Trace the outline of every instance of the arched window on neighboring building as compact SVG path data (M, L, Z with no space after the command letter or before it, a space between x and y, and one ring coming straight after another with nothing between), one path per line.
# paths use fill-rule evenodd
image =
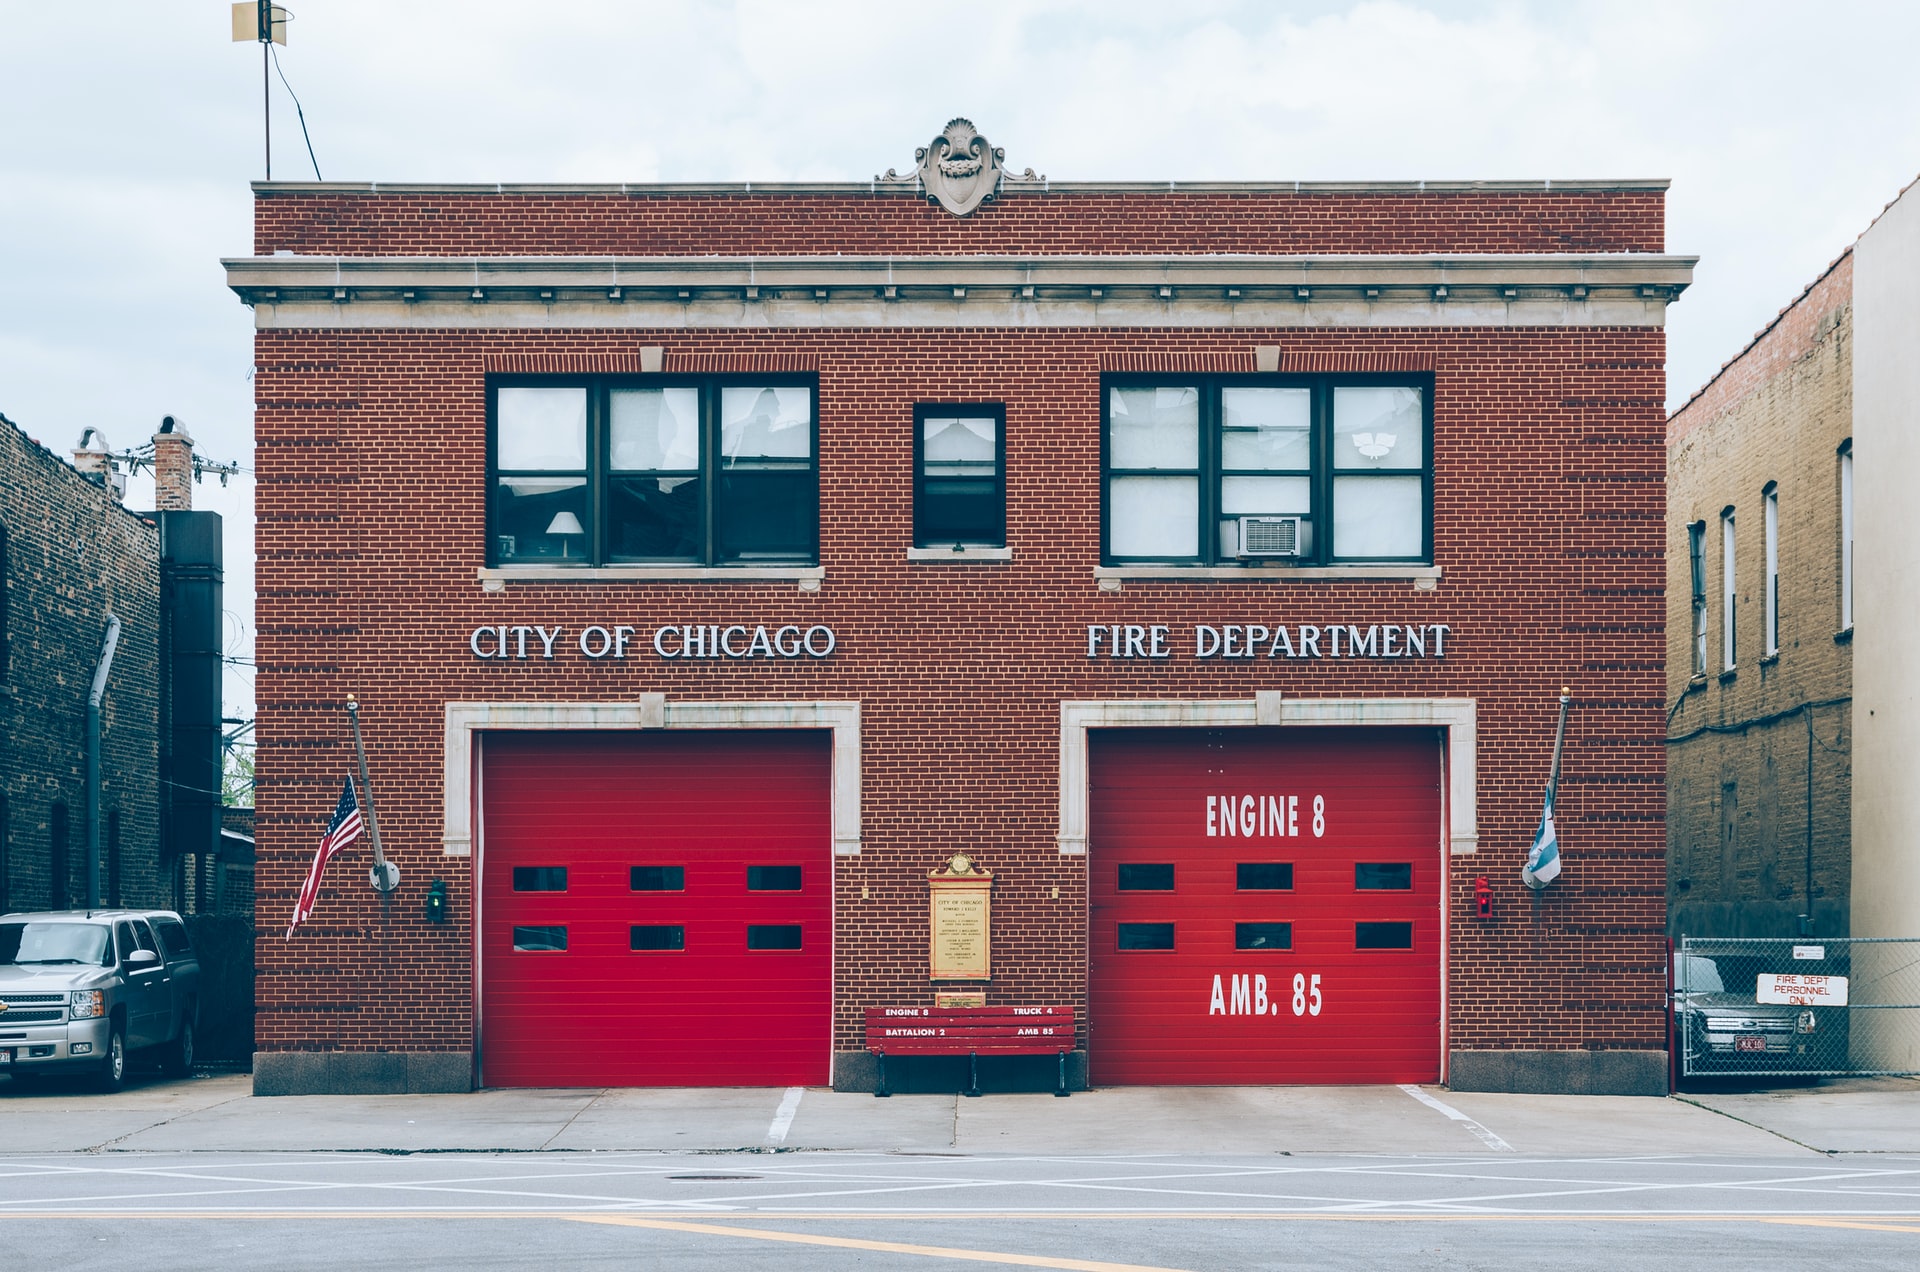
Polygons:
M55 802L51 807L49 815L49 879L48 883L49 909L59 910L69 908L71 880L69 845L69 820L67 806L62 802Z

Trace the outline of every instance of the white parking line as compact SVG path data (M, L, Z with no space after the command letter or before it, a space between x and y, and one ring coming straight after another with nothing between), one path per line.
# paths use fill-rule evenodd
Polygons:
M775 1114L766 1138L768 1144L778 1146L784 1143L804 1094L804 1088L796 1086L787 1090Z
M1463 1113L1414 1085L1404 1084L1399 1088L1416 1100L1434 1109L1450 1119L1462 1123L1469 1131L1495 1151L1504 1152L1513 1152L1512 1147L1498 1136Z

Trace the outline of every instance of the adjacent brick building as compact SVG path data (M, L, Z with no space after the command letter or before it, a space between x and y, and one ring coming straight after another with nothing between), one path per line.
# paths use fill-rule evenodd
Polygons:
M1664 255L1663 183L1073 184L1000 174L997 154L955 121L907 180L839 185L598 187L257 185L254 255L227 262L229 284L256 313L258 1091L461 1089L478 1084L873 1082L862 1017L965 990L994 1004L1074 1007L1076 1081L1436 1081L1481 1088L1664 1092L1664 308L1690 282L1692 259ZM345 697L359 698L381 837L403 880L385 902L366 885L365 856L335 863L306 926L280 933L353 760ZM1561 685L1575 698L1557 809L1566 873L1537 896L1517 880L1539 814ZM992 877L990 936L930 925L929 880L963 854ZM934 983L936 957L991 962Z
M223 619L220 516L191 510L192 442L169 416L153 440L160 509L140 514L121 505L122 480L98 430L86 429L69 464L0 416L0 738L0 913L97 904L199 909L202 874L217 856ZM88 887L87 715L96 669L102 662L111 616L120 622L101 700L99 875Z
M1764 937L1843 936L1849 933L1852 621L1844 509L1851 481L1853 252L1850 248L1669 420L1667 541L1669 922L1672 935Z
M86 904L86 721L88 698L111 615L120 618L120 635L102 703L101 900L134 905L170 905L173 893L159 854L159 537L156 525L123 507L111 485L88 477L0 417L0 486L7 493L0 514L0 764L0 912Z

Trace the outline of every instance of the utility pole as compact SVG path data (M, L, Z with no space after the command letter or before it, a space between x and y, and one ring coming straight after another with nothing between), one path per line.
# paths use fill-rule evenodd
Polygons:
M234 42L258 42L262 50L264 143L265 151L265 179L271 182L270 44L276 43L286 46L287 11L269 0L243 0L232 5L232 38Z

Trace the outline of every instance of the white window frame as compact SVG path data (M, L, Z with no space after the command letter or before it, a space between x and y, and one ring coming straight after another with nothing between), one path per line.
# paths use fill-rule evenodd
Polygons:
M1775 658L1779 652L1779 584L1778 561L1779 513L1778 487L1776 483L1769 483L1763 492L1764 558L1764 655Z
M1735 670L1737 666L1736 619L1737 611L1736 562L1736 523L1735 510L1729 507L1721 513L1722 568L1722 672Z
M1854 624L1854 471L1852 442L1849 438L1839 449L1840 513L1840 631L1850 633Z
M1708 667L1708 644L1706 567L1704 558L1706 526L1704 520L1688 524L1688 550L1690 577L1690 605L1692 657L1691 676L1704 677Z

